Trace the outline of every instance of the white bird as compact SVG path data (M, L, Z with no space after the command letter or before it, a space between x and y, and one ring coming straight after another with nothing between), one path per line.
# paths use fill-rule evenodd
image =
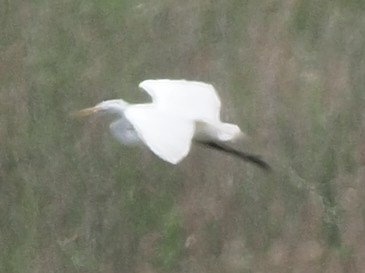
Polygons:
M265 169L270 169L269 165L257 156L238 151L222 143L232 141L245 136L237 125L220 121L220 111L221 105L220 100L212 84L194 81L160 79L158 80L145 80L138 85L152 97L152 103L130 104L121 99L109 100L104 101L92 107L76 112L76 116L86 116L97 113L107 113L114 115L115 119L110 125L110 130L113 136L123 144L143 143L156 155L169 163L176 164L186 157L189 152L193 138L198 143L229 153L256 164Z

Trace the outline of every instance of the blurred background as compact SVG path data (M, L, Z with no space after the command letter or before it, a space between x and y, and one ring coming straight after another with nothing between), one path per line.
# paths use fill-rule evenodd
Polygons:
M365 99L365 2L360 0L235 0L225 1L203 0L60 0L48 1L2 0L0 8L0 272L148 272L263 272L365 272L365 168ZM223 100L222 120L238 124L250 137L240 148L262 155L275 169L271 174L221 153L196 146L181 164L174 166L159 160L147 148L120 146L108 133L108 120L101 118L77 120L70 117L70 112L91 106L104 99L123 98L131 102L150 101L149 96L138 90L138 82L151 78L180 78L212 82Z

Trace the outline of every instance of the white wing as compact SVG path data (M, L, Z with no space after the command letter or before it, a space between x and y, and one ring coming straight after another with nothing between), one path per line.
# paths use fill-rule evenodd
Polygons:
M140 83L139 87L145 90L152 98L154 104L162 111L170 113L189 119L196 121L214 122L219 120L220 116L220 106L221 106L219 98L213 86L209 84L201 82L181 80L171 80L164 79L160 80L146 80Z
M174 115L169 115L161 111L151 104L147 105L134 105L126 109L125 114L126 117L133 126L141 140L158 156L164 160L174 164L176 164L184 158L189 152L195 126L193 121Z

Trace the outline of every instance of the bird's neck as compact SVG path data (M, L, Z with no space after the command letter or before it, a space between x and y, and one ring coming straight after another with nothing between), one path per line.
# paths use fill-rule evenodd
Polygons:
M116 116L120 116L120 117L124 116L124 112L129 105L130 104L126 102L121 100L117 100L119 101L116 101L109 106L108 111L111 114Z

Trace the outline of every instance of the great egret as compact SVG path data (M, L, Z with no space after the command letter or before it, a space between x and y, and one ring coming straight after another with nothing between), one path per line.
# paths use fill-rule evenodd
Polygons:
M255 164L264 169L270 169L269 165L258 156L235 150L223 143L241 138L244 134L236 124L224 123L220 120L220 100L212 84L194 81L160 79L158 80L145 80L138 85L152 97L152 103L138 104L130 104L121 99L109 100L104 101L92 107L76 112L76 116L86 116L98 113L108 113L115 116L115 120L110 125L110 130L113 136L123 144L143 143L160 158L172 164L177 164L188 154L193 139L198 143L232 154Z

